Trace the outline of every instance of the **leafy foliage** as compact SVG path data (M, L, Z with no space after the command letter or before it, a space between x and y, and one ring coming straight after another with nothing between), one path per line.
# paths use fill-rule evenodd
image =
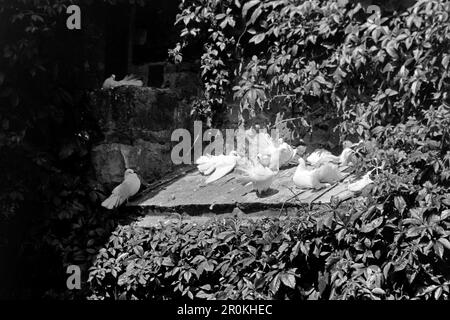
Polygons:
M130 226L122 227L114 233L106 247L101 250L91 271L89 280L93 289L92 299L172 299L180 298L225 299L403 299L423 298L432 299L447 299L449 292L449 272L448 263L450 244L448 236L449 214L448 206L440 213L417 209L407 211L400 200L394 200L396 209L392 210L389 203L380 206L368 200L359 204L355 203L349 214L348 208L331 208L317 215L303 213L295 217L267 218L260 220L233 218L218 220L199 226L192 223L180 221L149 229L134 228ZM424 190L421 195L433 197L433 190Z
M396 124L432 106L436 107L448 102L448 77L449 3L438 1L418 1L411 9L383 17L378 11L370 15L358 4L347 1L219 1L200 1L184 2L177 21L184 26L180 35L181 41L171 53L175 60L182 59L182 50L195 37L200 37L205 43L205 52L202 58L203 78L205 89L204 105L211 105L211 99L226 101L226 92L232 87L243 111L249 109L253 115L261 109L266 108L279 99L287 105L286 115L299 115L307 120L321 107L342 120L339 125L342 133L370 137L364 132L379 125Z

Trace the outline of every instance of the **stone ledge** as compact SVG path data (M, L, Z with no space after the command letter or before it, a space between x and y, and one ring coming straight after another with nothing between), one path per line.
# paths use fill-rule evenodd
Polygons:
M236 207L248 212L257 212L267 210L278 211L282 208L286 208L304 206L317 208L330 203L334 199L341 201L356 196L347 190L347 182L355 177L349 173L345 179L333 187L320 190L297 190L291 180L296 167L292 167L280 171L271 188L271 192L263 197L258 197L250 186L242 186L236 179L236 174L232 173L208 185L204 184L205 177L196 170L182 174L166 183L145 191L128 205L139 207L146 215L156 215L166 212L186 213L190 215L201 215L207 213L216 214L230 212ZM298 194L296 198L292 196Z
M176 128L190 128L190 111L188 105L178 99L177 93L170 89L163 89L148 87L123 86L110 90L96 90L91 93L89 103L92 116L98 123L102 136L96 142L92 150L92 162L98 181L105 184L116 184L122 181L125 168L133 168L146 182L150 182L161 177L171 171L174 167L170 157L172 145L171 134Z

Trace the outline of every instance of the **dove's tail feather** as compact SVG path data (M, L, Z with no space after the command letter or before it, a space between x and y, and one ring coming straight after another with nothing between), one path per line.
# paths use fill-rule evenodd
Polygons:
M342 177L343 177L341 173L337 168L337 167L329 165L324 165L319 168L317 172L318 176L320 182L324 182L333 183L342 179Z
M112 194L112 195L102 202L102 206L108 209L113 209L117 207L121 204L120 197L116 194Z
M194 162L197 164L203 164L209 162L211 160L211 156L201 156Z
M208 184L218 180L224 176L228 173L228 171L218 170L216 169L213 174L208 177L205 181L205 184Z
M218 167L215 167L215 169L213 173L207 178L205 182L206 184L211 183L223 177L229 173L235 168L236 162L234 162L232 163L226 164L226 163Z
M203 174L208 175L212 173L214 171L215 167L213 162L211 160L210 162L206 162L198 165L197 167L199 171Z
M121 85L128 86L139 86L139 87L143 86L143 82L140 80L121 80L120 83Z
M134 75L126 75L123 79L119 81L120 85L138 86L143 86L143 82L135 77Z
M128 74L130 75L126 75L123 79L123 80L128 81L133 80L137 80L136 76L132 74Z

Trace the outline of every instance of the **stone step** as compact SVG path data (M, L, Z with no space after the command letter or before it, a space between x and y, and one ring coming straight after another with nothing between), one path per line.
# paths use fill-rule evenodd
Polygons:
M260 212L266 210L274 213L282 209L302 206L315 207L330 203L333 200L342 201L356 196L347 190L347 184L354 178L349 167L341 168L345 175L344 179L331 187L318 190L301 190L296 188L292 181L292 177L296 167L291 167L280 171L271 188L270 192L264 196L259 196L253 191L251 186L244 186L237 182L237 173L231 173L213 183L205 185L205 177L198 172L195 168L191 168L165 178L147 189L135 200L129 203L130 206L137 206L142 209L144 214L151 216L165 216L167 212L185 214L193 216L211 213L215 214L232 212L234 208L238 208L248 213Z

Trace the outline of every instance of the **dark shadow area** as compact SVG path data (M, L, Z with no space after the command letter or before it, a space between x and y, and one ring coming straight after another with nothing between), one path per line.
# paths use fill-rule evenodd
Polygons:
M270 197L279 193L279 190L271 188L269 188L269 189L261 193L257 193L257 197L260 198L266 198Z
M131 49L134 18L151 20L148 51L154 53L147 61L167 61L167 48L172 46L170 35L176 36L172 28L177 2L153 1L150 8L139 10L141 17L133 17L137 7L121 2L116 3L81 1L81 30L69 30L66 26L67 14L51 4L36 5L34 1L5 1L0 12L0 46L7 53L0 55L0 122L1 126L0 139L0 230L0 299L15 299L47 298L52 299L84 299L88 293L87 280L89 267L118 225L131 223L142 213L137 207L126 207L110 211L101 207L101 203L113 190L98 183L91 162L92 141L102 136L97 121L93 118L87 105L88 97L92 89L99 88L106 77L113 73L119 78L129 72L133 63ZM79 265L82 272L82 290L68 291L66 285L68 265ZM162 82L162 66L153 66L149 85L160 86Z
M175 182L190 173L197 169L195 166L189 165L180 165L170 173L165 176L161 179L157 181L150 184L145 185L143 189L135 196L129 201L128 206L133 207L138 205L147 199L154 197L156 195L168 185Z

